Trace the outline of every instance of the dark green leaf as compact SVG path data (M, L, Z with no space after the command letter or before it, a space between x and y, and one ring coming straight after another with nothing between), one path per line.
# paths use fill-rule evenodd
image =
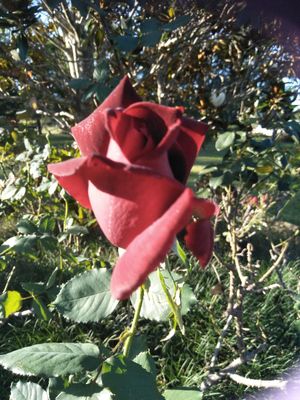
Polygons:
M191 17L186 15L183 15L178 17L174 20L173 21L163 25L162 28L165 31L172 31L187 24L191 19Z
M87 3L81 0L71 0L72 2L72 6L78 9L80 13L83 17L86 17L88 13L88 8Z
M72 144L74 141L73 137L71 135L63 134L50 134L48 137L49 142L51 146L62 147Z
M45 321L49 321L52 317L52 314L44 303L40 298L37 297L33 299L33 304L32 302L34 312L37 317L38 318Z
M27 57L28 49L28 42L26 37L24 34L20 34L17 39L17 42L16 42L19 53L19 58L20 56L21 61L25 61Z
M151 19L147 19L141 22L140 27L141 32L143 33L158 32L161 26L161 22L155 18L149 18Z
M265 150L273 146L273 140L269 139L265 139L263 140L259 140L261 141L255 140L251 140L250 142L253 147L254 148L261 151Z
M80 78L76 79L73 79L69 81L69 86L74 89L77 90L83 90L88 88L92 83L93 82L89 79L85 78Z
M46 216L42 217L39 223L39 232L44 233L53 233L53 232L55 229L56 224L56 220L53 218L49 216Z
M146 336L142 335L135 335L133 338L132 345L131 345L129 353L128 358L133 359L140 353L147 351L148 349L147 343Z
M36 295L38 295L45 292L46 290L45 284L41 282L36 283L34 282L23 282L21 284L24 290L25 290L30 293L32 293Z
M143 35L140 39L140 43L142 46L149 47L153 47L157 45L160 41L162 33L159 31L154 31L156 32L151 32Z
M148 372L152 374L155 378L156 376L156 367L153 359L148 350L147 351L141 352L133 358L133 361L140 365L143 368Z
M114 37L114 41L116 44L117 48L121 51L127 52L131 52L135 50L138 45L139 40L138 37L126 35L121 36L120 34L120 36L116 36Z
M16 226L19 232L23 234L31 234L36 232L37 230L37 228L35 224L31 221L27 219L26 219L19 221Z
M87 228L83 226L75 225L73 225L64 232L64 233L69 234L77 235L84 234L88 234L89 232Z
M115 396L115 400L163 400L163 397L159 393L156 386L155 378L152 374L148 372L138 364L123 356L117 356L109 359L104 362L102 370L102 381L104 386L110 389Z
M93 76L98 82L107 83L109 76L109 68L107 62L103 61L105 62L102 62L94 69Z
M300 227L300 191L298 191L292 198L287 201L279 213L278 216L279 219L296 225Z
M296 121L288 121L285 125L285 130L290 136L294 135L296 136L300 134L300 123Z
M63 1L61 0L47 0L47 2L48 6L52 9L54 9Z
M44 250L53 251L57 248L58 241L57 243L57 238L56 238L53 236L48 234L44 234L39 238L40 240L41 245L46 249Z

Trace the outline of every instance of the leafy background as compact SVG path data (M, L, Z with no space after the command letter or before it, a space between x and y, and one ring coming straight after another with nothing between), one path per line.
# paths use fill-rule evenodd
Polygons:
M166 321L141 320L139 332L145 334L157 371L156 381L160 391L180 386L199 388L205 381L207 373L222 370L247 349L259 350L254 360L239 366L238 373L253 379L276 379L294 365L299 353L299 203L300 133L299 110L295 104L299 91L293 70L295 55L259 28L239 23L244 6L226 1L215 2L214 7L205 7L197 1L175 2L135 1L2 1L0 8L1 41L0 46L0 155L1 218L0 299L1 322L0 352L4 354L28 346L52 342L104 343L111 351L118 343L118 339L132 318L133 308L129 304L115 305L104 294L102 309L75 318L68 306L68 288L76 285L76 276L97 270L105 274L117 259L117 251L109 246L89 211L82 209L63 191L46 171L46 163L61 161L79 154L70 135L70 127L90 113L111 91L126 72L144 99L172 106L183 105L187 114L210 124L208 136L188 182L198 195L215 199L222 207L221 216L217 222L215 255L206 271L200 271L194 260L181 251L181 260L173 253L168 260L175 272L184 275L197 301L190 300L190 311L184 316L185 336L177 332L170 340L162 341L173 327ZM205 390L203 399L239 399L256 389L236 383L228 376ZM228 318L232 292L239 305L240 314L226 331L217 360L212 359ZM4 399L9 397L11 383L20 380L10 372L0 369L1 394ZM241 298L239 266L249 282L257 285ZM106 367L108 383L111 371L119 365L131 374L135 366L122 364L124 360L116 359ZM33 378L31 386L25 388L39 398L37 382L45 389L48 383L42 378ZM118 310L111 316L104 315L108 305ZM261 285L259 279L275 265ZM116 393L118 399L126 396L125 374L124 393ZM268 30L276 33L277 25L269 25Z

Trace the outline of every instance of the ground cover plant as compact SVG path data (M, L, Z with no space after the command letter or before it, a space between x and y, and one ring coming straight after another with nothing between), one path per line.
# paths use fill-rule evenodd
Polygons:
M48 1L2 2L0 18L2 40L0 46L1 161L0 256L0 399L190 399L227 399L258 398L257 389L289 391L288 372L296 366L299 354L299 215L300 123L296 103L298 91L293 73L293 53L276 41L276 25L270 36L248 24L239 23L243 5L226 1L215 2L213 7L197 1L178 2L128 2ZM115 246L127 247L125 254ZM274 398L270 391L264 398ZM214 250L211 256L214 232Z

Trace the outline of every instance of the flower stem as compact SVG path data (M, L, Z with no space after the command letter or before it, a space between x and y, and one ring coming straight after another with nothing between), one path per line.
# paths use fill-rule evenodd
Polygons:
M123 355L127 357L128 357L134 336L137 330L137 326L142 306L144 295L144 289L143 285L139 287L138 300L136 307L131 327L129 331L128 332L128 336L124 344Z

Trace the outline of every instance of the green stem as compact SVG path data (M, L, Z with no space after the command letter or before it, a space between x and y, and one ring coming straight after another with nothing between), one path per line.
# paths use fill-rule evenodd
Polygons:
M159 278L161 283L161 285L165 295L170 308L173 314L175 322L175 327L178 323L178 325L182 334L185 335L185 329L183 323L181 314L180 309L173 299L173 298L167 286L163 275L161 271L158 269ZM171 277L173 281L175 288L175 292L176 290L176 286L177 286L173 279L172 275L170 274ZM167 268L168 267L168 263L166 263Z
M63 196L65 203L65 209L64 218L63 225L63 229L65 232L67 225L67 219L69 211L69 207L67 199L64 197Z
M128 333L128 336L124 344L123 355L127 357L128 357L134 336L137 330L137 326L142 306L144 295L144 287L140 285L138 296L138 300L135 311L131 327Z

